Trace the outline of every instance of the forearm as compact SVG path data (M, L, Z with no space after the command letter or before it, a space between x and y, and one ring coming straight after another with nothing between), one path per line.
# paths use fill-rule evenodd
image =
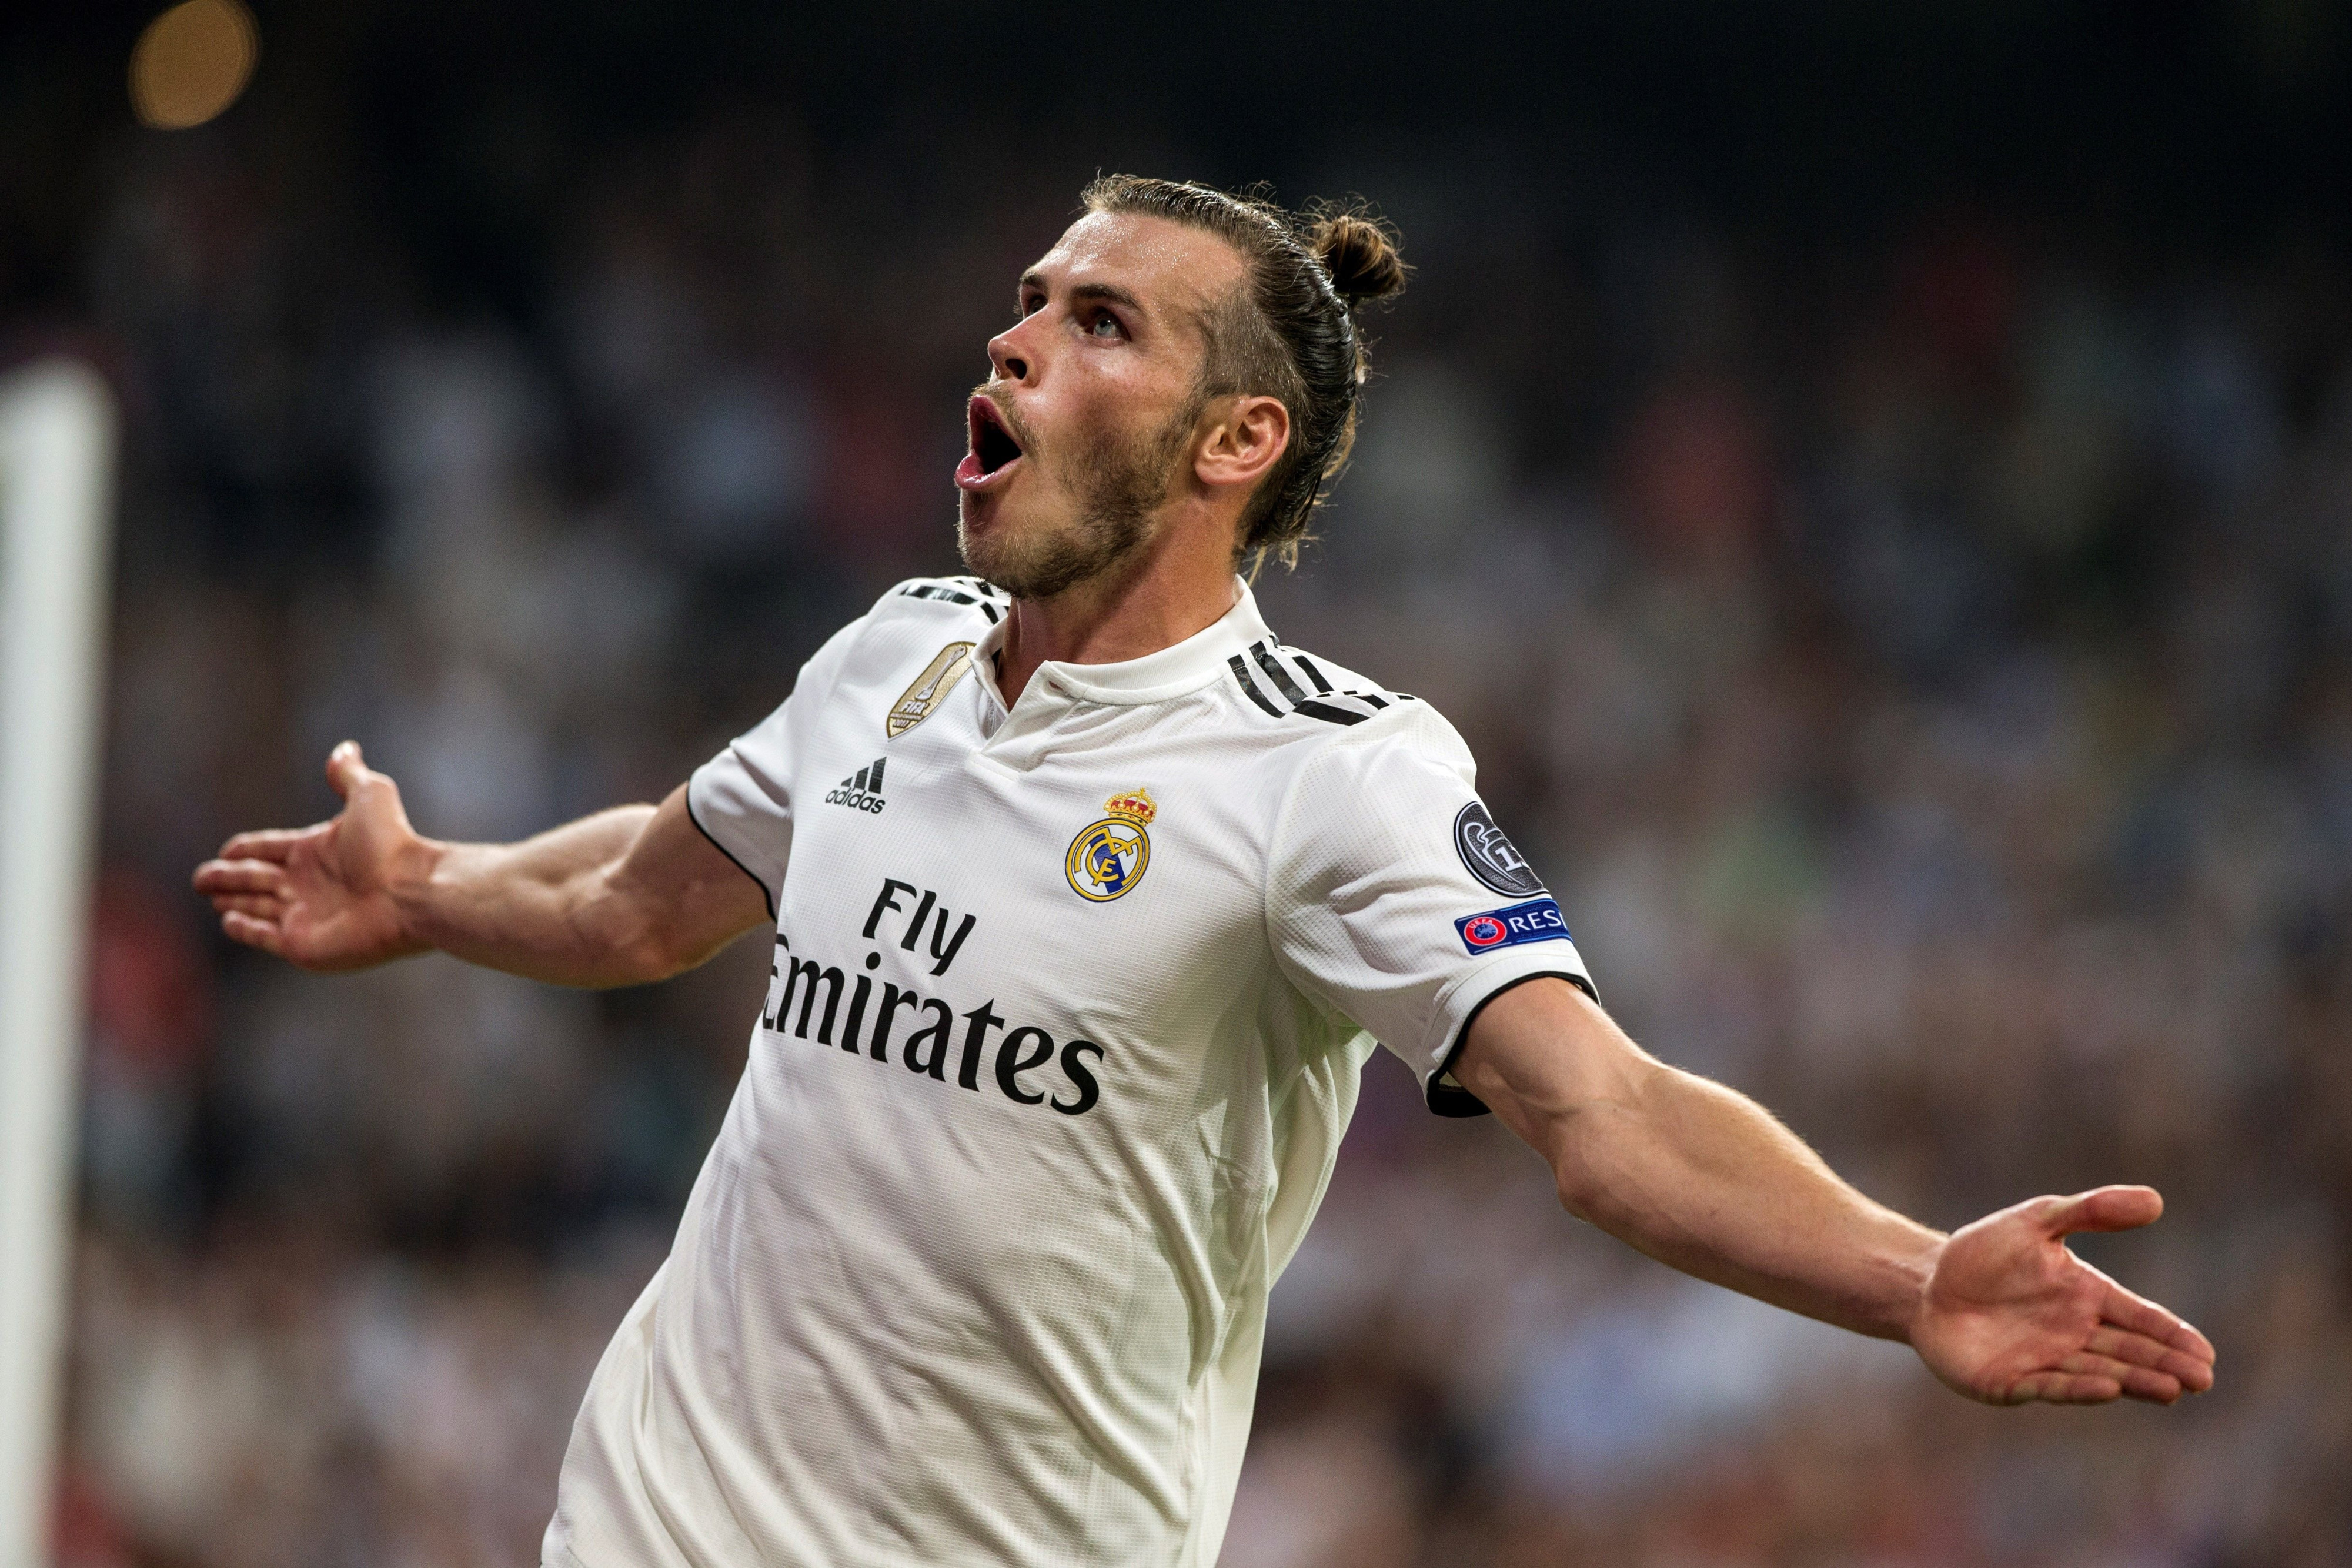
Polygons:
M1548 1139L1562 1200L1571 1211L1672 1267L1814 1318L1879 1337L1906 1339L1942 1237L1867 1198L1838 1177L1813 1152L1755 1103L1727 1088L1655 1062L1633 1076L1628 1095L1584 1105L1559 1118Z
M659 977L675 968L640 901L614 896L614 881L656 809L641 804L614 808L510 845L465 844L424 841L416 862L394 887L405 926L419 947L441 949L467 961L553 983L590 987L628 984Z
M1653 1257L1689 1273L1843 1327L1910 1343L1939 1378L1966 1396L2000 1405L2036 1399L2094 1404L2125 1396L2167 1403L2212 1384L2213 1346L2201 1334L2072 1257L2063 1239L2075 1230L2128 1228L2155 1219L2162 1202L2153 1189L2122 1186L2026 1201L1945 1236L1874 1204L1842 1181L1804 1144L1744 1095L1650 1059L1587 997L1561 979L1539 977L1492 997L1474 1017L1454 1061L1454 1076L1551 1164L1565 1206Z
M1755 1103L1727 1088L1662 1064L1640 1051L1595 1003L1560 980L1536 980L1502 994L1479 1014L1456 1065L1457 1077L1549 1161L1568 1209L1670 1266L1807 1315L1873 1335L1906 1338L1943 1238L1873 1202L1837 1177L1811 1150Z
M700 963L772 913L772 890L755 881L697 826L680 785L659 806L618 807L512 845L459 845L426 840L409 822L394 779L367 767L357 743L345 741L331 754L326 773L345 806L332 820L301 829L265 829L236 835L194 873L194 887L213 901L228 936L317 973L357 969L438 948L479 965L559 984L612 986L658 979Z

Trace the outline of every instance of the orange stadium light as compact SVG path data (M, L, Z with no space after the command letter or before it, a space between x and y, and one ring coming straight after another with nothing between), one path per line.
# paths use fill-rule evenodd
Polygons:
M185 0L157 16L142 32L132 50L129 73L129 92L137 119L149 127L168 130L190 129L216 118L235 102L249 80L258 58L258 34L252 15L239 0Z

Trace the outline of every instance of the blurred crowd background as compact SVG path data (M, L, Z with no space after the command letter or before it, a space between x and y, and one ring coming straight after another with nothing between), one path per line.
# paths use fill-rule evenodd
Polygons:
M197 131L140 128L121 88L140 6L20 16L0 37L0 361L79 352L113 379L127 417L58 1541L71 1568L455 1568L534 1562L567 1429L593 1358L657 1260L740 1069L766 964L752 943L664 988L572 994L426 959L346 978L309 978L225 944L185 879L230 831L326 816L325 750L356 736L436 836L504 839L668 788L786 695L800 660L898 578L953 568L951 470L983 343L1097 167L1370 197L1400 227L1417 276L1379 335L1360 454L1301 570L1258 584L1283 636L1436 703L1470 739L1486 798L1550 880L1613 1010L1660 1055L1757 1092L1872 1195L1945 1226L2038 1192L2146 1179L2170 1199L2159 1228L2081 1249L2198 1322L2221 1346L2221 1389L2180 1409L1988 1412L1940 1391L1909 1357L1679 1280L1562 1216L1539 1163L1495 1123L1430 1119L1397 1064L1377 1058L1320 1225L1277 1290L1262 1407L1224 1559L1228 1568L1786 1564L2298 1567L2352 1563L2352 280L2347 263L2347 17L2326 0L2190 6L1591 5L1531 24L1476 6L1146 19L1065 5L823 15L367 3L260 10L261 68L243 102Z

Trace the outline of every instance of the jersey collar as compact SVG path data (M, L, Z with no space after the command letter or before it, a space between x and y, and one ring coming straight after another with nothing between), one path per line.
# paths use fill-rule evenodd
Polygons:
M1042 663L1031 681L1031 687L1097 703L1135 706L1172 699L1200 688L1224 674L1232 658L1273 635L1260 615L1247 582L1235 576L1236 602L1220 620L1181 642L1139 659L1104 664ZM975 660L982 670L992 670L994 656L1002 649L1010 626L1010 616L992 627L975 648Z

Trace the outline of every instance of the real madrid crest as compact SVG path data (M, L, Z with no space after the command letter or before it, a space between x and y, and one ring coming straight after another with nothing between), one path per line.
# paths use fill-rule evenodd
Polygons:
M1105 801L1106 817L1082 830L1074 839L1066 856L1066 871L1070 885L1080 896L1094 902L1106 902L1120 897L1143 879L1151 851L1146 830L1158 812L1147 789L1139 788Z
M890 708L886 716L886 737L893 740L931 715L948 693L971 667L973 643L959 642L945 645Z

